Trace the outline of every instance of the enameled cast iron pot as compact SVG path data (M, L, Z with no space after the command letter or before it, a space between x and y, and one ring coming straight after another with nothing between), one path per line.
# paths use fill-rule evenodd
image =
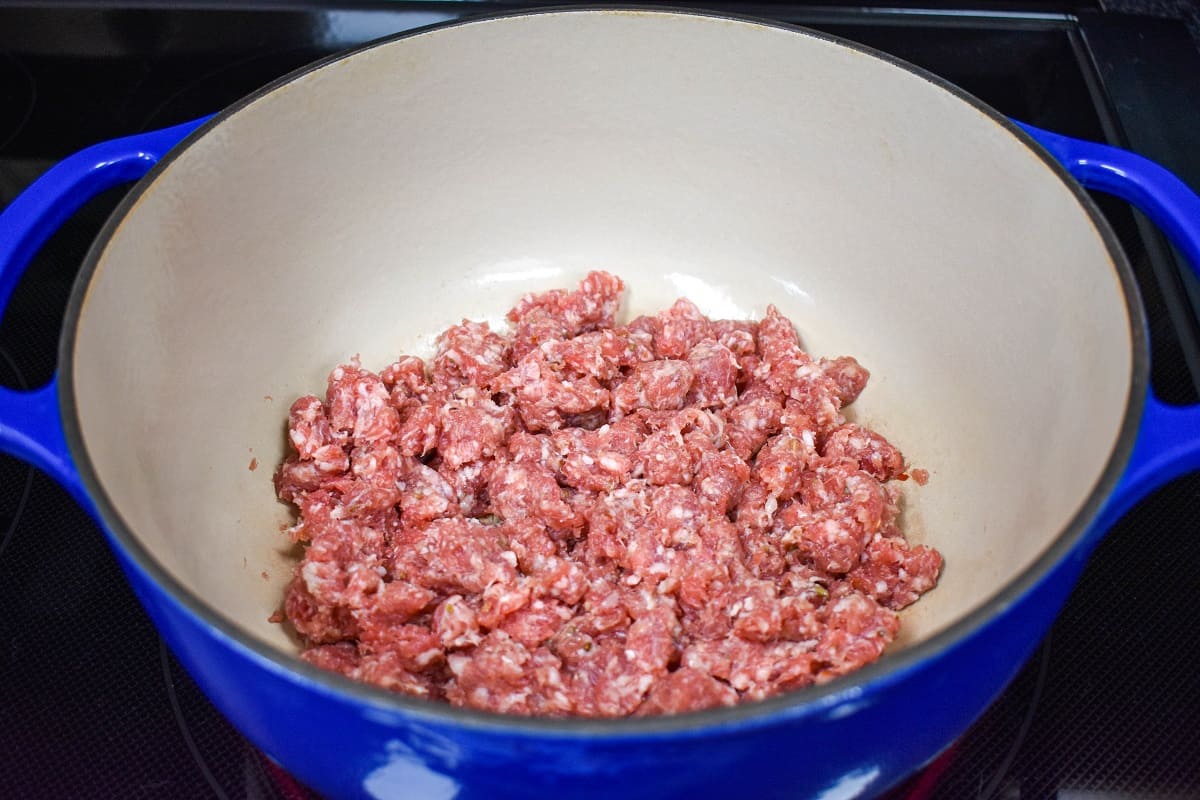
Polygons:
M1200 201L1168 173L1132 154L1020 127L933 76L879 54L809 31L703 14L572 9L492 18L402 35L301 70L209 120L95 146L53 168L0 216L0 301L5 300L30 255L62 219L103 187L142 177L95 242L75 288L62 341L57 381L35 393L0 392L0 445L53 475L97 515L138 597L199 686L252 742L313 788L336 797L850 797L878 792L924 764L967 728L1018 670L1058 611L1105 527L1150 489L1200 464L1200 411L1168 408L1149 395L1145 323L1126 257L1078 182L1131 199L1164 227L1194 263L1200 260ZM271 469L283 455L285 410L297 395L322 390L327 370L356 352L377 369L403 352L429 353L429 335L465 316L495 321L523 291L571 285L590 267L624 276L635 313L687 295L713 316L757 316L773 301L795 320L810 351L857 356L875 376L854 410L933 474L928 486L910 490L906 518L911 538L938 546L947 560L940 586L907 613L901 641L879 662L850 677L761 703L670 718L598 721L507 718L417 702L323 673L297 660L295 643L267 618L279 605L295 556L279 530L291 512L273 498Z

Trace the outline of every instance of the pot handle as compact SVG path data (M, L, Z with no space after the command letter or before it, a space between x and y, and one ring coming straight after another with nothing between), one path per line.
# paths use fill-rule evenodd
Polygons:
M1131 203L1161 228L1171 241L1184 255L1191 269L1200 277L1200 198L1184 183L1169 171L1148 159L1125 150L1052 133L1021 123L1017 123L1071 173L1084 187L1112 194ZM1165 404L1150 390L1143 410L1138 438L1125 471L1095 526L1096 530L1105 531L1133 505L1157 488L1186 473L1200 468L1200 406L1178 407Z
M97 194L118 184L135 181L145 175L167 152L206 120L202 119L159 130L116 139L93 145L61 161L43 174L0 213L0 315L29 262L46 240L76 211ZM58 403L57 374L44 386L29 392L0 387L0 450L22 459L41 469L70 491L77 501L91 508L66 444Z

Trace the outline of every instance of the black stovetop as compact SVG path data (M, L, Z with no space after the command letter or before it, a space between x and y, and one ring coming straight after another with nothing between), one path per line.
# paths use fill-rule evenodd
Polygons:
M133 597L95 524L55 484L21 464L0 456L0 794L11 797L300 798L307 792L250 747L213 709L170 655ZM898 798L1200 798L1200 640L1193 621L1200 615L1200 546L1196 546L1200 475L1176 481L1131 512L1103 541L1059 621L1020 676L970 732L924 772L888 796ZM266 82L317 57L405 28L519 3L344 3L318 11L301 4L164 8L151 2L100 4L0 6L0 207L54 161L95 141L180 122L219 109ZM1132 147L1164 164L1200 188L1200 56L1180 24L1048 4L980 2L986 11L963 14L944 1L923 12L773 3L736 4L736 11L809 25L887 51L942 75L1009 115L1063 133ZM1150 317L1155 390L1168 402L1196 402L1200 385L1200 292L1160 236L1120 202L1100 200L1133 263ZM53 373L58 329L72 280L89 242L125 191L117 188L90 203L46 245L17 290L0 326L0 383L14 387L39 385Z

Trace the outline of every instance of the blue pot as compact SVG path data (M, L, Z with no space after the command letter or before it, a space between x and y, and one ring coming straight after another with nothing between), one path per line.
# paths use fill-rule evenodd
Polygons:
M812 32L703 15L576 11L523 14L407 34L328 60L289 76L213 118L95 145L57 164L0 214L0 308L7 300L30 256L69 215L106 187L140 179L94 245L75 287L62 340L59 377L36 392L0 391L0 448L37 466L68 488L99 520L132 586L174 653L215 705L258 747L317 791L336 797L499 798L543 794L576 797L856 797L881 792L932 759L967 729L1019 670L1063 604L1102 533L1135 502L1158 486L1200 465L1200 410L1165 406L1149 392L1145 323L1128 264L1080 186L1125 198L1161 226L1194 266L1200 263L1200 199L1171 174L1135 154L1038 130L1009 120L932 76L880 54ZM844 679L759 703L668 718L593 721L517 719L438 706L392 695L318 670L253 635L213 596L202 596L175 568L144 522L159 512L122 505L112 487L125 479L99 466L140 435L130 426L108 428L90 420L88 363L79 354L88 341L81 319L104 301L96 287L118 266L105 261L115 242L152 205L167 206L158 187L197 152L206 155L196 174L220 173L225 165L209 156L246 133L251 113L267 104L282 118L310 100L306 88L392 53L417 75L437 38L510 37L514 61L547 39L545 27L523 42L524 27L577 25L623 25L621 61L651 57L638 50L643 25L677 64L698 46L759 36L765 45L837 53L882 75L895 75L957 110L928 110L932 113L975 117L982 138L997 137L1046 168L1046 181L1078 203L1111 255L1116 281L1125 293L1131 363L1129 391L1106 463L1066 524L1046 533L1046 546L997 590L920 641ZM331 107L305 112L350 127L370 124ZM163 225L196 225L191 209L178 204ZM716 72L696 90L699 99L722 90ZM601 56L587 51L571 68L594 69ZM118 354L108 368L118 384L127 370ZM239 299L217 296L195 300L216 307ZM297 174L320 166L316 160L293 162ZM153 350L161 330L141 330ZM299 128L281 123L275 135L286 138ZM388 79L403 84L407 77L392 69ZM174 255L159 247L167 270ZM654 108L647 121L671 112ZM612 114L612 125L632 124ZM144 468L131 456L131 472Z

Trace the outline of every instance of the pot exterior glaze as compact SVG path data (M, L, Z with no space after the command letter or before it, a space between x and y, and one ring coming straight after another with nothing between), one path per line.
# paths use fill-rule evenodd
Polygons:
M304 783L328 797L482 800L539 796L646 799L695 797L830 798L872 797L903 779L958 738L1013 678L1051 624L1081 572L1085 559L1070 556L1003 614L932 657L865 687L854 687L759 718L716 726L623 736L474 730L442 720L397 713L385 703L348 702L345 696L263 658L203 622L122 558L135 591L174 653L212 701L253 743Z

